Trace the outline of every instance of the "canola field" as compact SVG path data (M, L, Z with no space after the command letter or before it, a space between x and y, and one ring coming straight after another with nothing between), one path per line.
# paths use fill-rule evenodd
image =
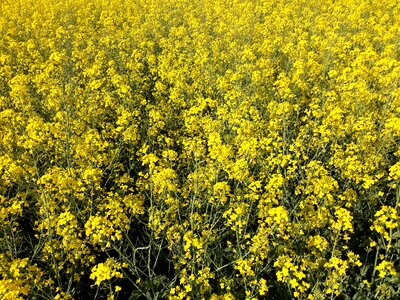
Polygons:
M0 4L0 299L201 299L222 300L245 299L338 299L400 299L400 2L390 0L3 0Z

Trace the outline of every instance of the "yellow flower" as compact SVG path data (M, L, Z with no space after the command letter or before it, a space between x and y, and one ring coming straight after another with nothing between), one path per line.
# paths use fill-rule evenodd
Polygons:
M379 277L381 278L385 278L387 275L396 276L397 273L392 262L386 261L382 261L376 268L377 271L379 271Z
M95 281L95 285L100 285L102 282L110 280L114 277L118 278L122 278L123 274L119 271L121 268L121 263L117 262L115 259L109 258L108 258L105 263L100 263L93 267L91 271L90 278L91 279Z

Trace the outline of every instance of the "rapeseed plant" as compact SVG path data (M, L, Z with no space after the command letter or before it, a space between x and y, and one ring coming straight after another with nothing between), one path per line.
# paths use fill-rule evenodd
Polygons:
M400 47L400 5L397 1L335 0L259 0L169 0L165 1L101 0L3 0L0 9L0 299L141 299L369 299L396 299L400 297L400 185Z

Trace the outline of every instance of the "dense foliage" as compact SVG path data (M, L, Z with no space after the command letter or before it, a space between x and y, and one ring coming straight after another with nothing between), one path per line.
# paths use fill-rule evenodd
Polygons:
M400 2L389 0L148 0L2 0L0 6L0 299L297 299L398 299L400 295L400 83Z

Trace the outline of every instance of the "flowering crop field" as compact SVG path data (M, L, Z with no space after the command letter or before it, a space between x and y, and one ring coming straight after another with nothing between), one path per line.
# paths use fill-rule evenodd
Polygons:
M400 2L391 0L43 0L2 0L0 6L0 299L209 299L213 300L254 299L400 299Z

